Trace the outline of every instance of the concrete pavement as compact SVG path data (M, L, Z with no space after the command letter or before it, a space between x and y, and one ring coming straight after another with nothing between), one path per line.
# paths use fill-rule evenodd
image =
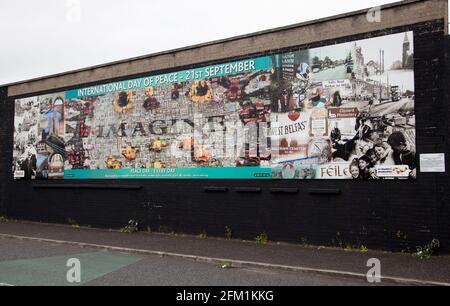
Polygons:
M34 241L0 238L0 284L6 284L16 286L149 286L284 286L311 286L315 285L336 286L364 286L369 284L363 280L332 276L279 270L256 268L225 268L209 263L195 262L181 258L171 258L155 256L144 256L132 254L104 251L76 246L63 245ZM73 257L79 260L81 265L81 282L73 284L67 282L66 276L68 269L66 262Z
M70 245L77 247L85 247L91 249L107 249L111 251L133 253L143 256L158 255L174 259L178 258L187 259L215 264L232 263L232 266L249 269L268 269L301 273L314 273L314 275L350 278L354 280L365 281L365 276L368 270L367 261L371 258L376 258L380 260L382 265L382 274L384 281L408 284L429 284L433 283L450 284L450 256L440 256L427 260L421 260L407 255L370 251L364 254L356 251L349 252L337 249L305 247L289 244L274 244L260 245L250 242L220 239L204 239L188 236L173 236L143 233L125 234L112 231L20 222L2 222L0 226L0 237L17 239L19 235L25 241Z

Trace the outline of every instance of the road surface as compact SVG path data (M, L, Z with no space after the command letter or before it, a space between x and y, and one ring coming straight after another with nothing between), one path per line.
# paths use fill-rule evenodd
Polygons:
M328 276L309 273L292 272L280 270L274 270L239 268L223 268L212 264L195 262L183 259L173 258L163 258L155 256L147 256L101 251L72 246L20 240L0 238L0 284L16 286L69 286L73 285L96 286L226 286L311 286L321 285L350 286L369 285L362 280ZM67 261L72 258L79 259L81 266L81 284L68 284L66 276L70 268L66 266Z
M317 73L313 73L313 80L316 81L340 80L346 79L348 78L347 71L347 67L344 65L342 65L337 67L330 69L323 70Z

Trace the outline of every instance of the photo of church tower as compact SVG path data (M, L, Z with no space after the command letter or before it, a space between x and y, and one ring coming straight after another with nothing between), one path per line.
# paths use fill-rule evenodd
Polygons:
M405 33L405 37L403 45L403 51L402 68L405 69L412 69L414 68L414 64L413 53L411 52L410 43L407 33Z

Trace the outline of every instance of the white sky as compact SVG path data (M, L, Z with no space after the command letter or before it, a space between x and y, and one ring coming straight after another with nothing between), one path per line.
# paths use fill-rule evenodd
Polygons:
M252 0L229 0L223 1L201 0L190 1L182 0L43 0L36 1L22 0L0 1L0 36L2 40L0 47L0 84L4 84L133 57L210 41L301 22L380 5L397 1L375 0ZM80 15L77 14L76 1L80 3Z

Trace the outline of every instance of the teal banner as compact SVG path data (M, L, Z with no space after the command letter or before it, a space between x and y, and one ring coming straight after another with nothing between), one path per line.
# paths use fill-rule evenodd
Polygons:
M272 172L270 168L253 168L249 167L237 168L228 167L226 168L186 168L164 169L119 169L115 170L111 169L95 170L65 170L64 175L64 179L272 179Z
M103 95L123 91L134 90L143 88L167 85L185 82L190 82L205 79L219 77L235 75L263 70L269 69L273 67L271 57L266 56L258 58L205 67L194 69L181 71L165 74L149 76L142 78L100 85L91 87L67 91L66 95L66 99L73 99L86 97Z

